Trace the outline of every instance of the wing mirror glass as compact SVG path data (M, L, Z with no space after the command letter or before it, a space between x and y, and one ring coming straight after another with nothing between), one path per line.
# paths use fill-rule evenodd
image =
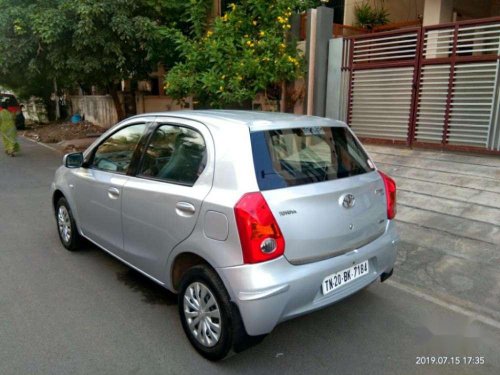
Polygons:
M84 160L83 153L81 152L77 152L79 153L74 153L66 154L63 159L63 163L65 167L70 168L78 168L82 167Z

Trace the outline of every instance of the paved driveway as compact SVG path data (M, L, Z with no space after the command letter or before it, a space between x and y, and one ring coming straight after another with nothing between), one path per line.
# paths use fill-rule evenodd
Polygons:
M0 152L0 374L147 374L339 374L418 374L427 373L450 374L487 374L500 373L500 324L475 318L456 307L446 305L426 294L413 292L395 284L377 284L335 305L312 314L282 324L258 346L219 363L209 363L195 353L184 336L178 320L175 298L148 280L91 245L79 253L66 252L59 243L50 206L49 187L53 174L61 159L60 155L38 145L22 140L23 154L13 160ZM443 366L416 365L417 356L484 356L485 365L460 364ZM401 218L405 217L405 208L401 207Z
M367 148L379 167L395 177L398 187L398 211L397 220L402 240L395 280L423 290L439 298L500 321L500 157L406 149L371 145Z

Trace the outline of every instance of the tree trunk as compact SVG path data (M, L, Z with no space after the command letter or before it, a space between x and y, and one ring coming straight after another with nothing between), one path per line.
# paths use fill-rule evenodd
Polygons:
M57 81L55 77L53 80L54 91L55 103L55 118L57 120L55 121L60 120L61 116L59 99Z
M294 113L295 111L295 105L296 101L295 92L295 82L293 81L291 82L286 82L284 91L285 93L284 107L284 112L289 113Z
M124 110L119 99L118 92L115 87L111 87L110 92L111 95L115 106L115 108L117 115L118 121L124 120L125 116Z

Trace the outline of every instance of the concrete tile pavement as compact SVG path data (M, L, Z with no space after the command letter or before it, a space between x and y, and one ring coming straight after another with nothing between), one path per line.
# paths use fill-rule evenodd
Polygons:
M367 149L379 168L395 178L398 186L398 207L397 224L400 232L401 240L394 280L450 303L491 318L500 322L500 157L493 156L405 149L395 147L368 145Z

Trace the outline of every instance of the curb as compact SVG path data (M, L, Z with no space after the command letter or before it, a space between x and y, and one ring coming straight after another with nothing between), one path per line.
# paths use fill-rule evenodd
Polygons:
M23 135L20 135L20 137L32 143L34 143L51 150L59 153L63 153L62 151L56 148L42 142L37 141Z

